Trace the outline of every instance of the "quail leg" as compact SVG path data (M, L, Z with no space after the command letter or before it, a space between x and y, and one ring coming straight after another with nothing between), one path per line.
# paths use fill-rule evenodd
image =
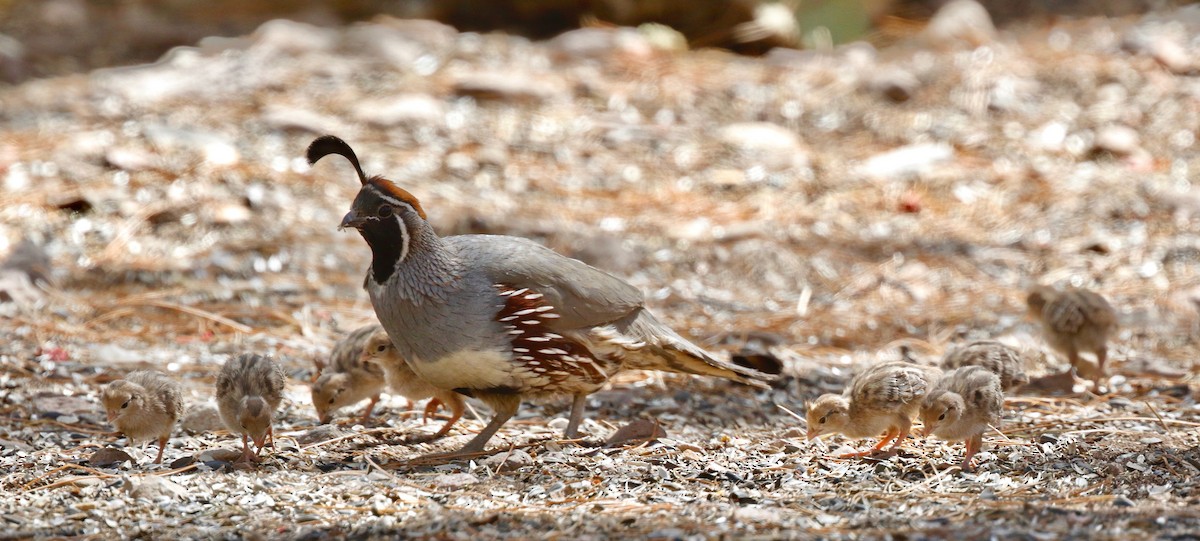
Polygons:
M170 437L165 435L160 437L158 441L159 449L154 463L161 463L165 447Z
M451 417L439 432L434 435L434 439L445 436L456 422L461 418L465 409L464 402L460 399L452 401L447 405L450 409L452 414ZM442 402L437 398L430 399L430 405L434 405L434 410ZM427 406L427 413L431 406Z
M251 463L256 462L256 457L251 451L249 445L249 436L244 433L242 438L243 444L243 457L238 461L242 462Z
M424 410L423 419L423 424L427 421L429 417L434 416L439 408L443 403L439 398L435 397L428 401Z
M911 430L912 422L908 419L903 419L900 426L897 429L897 433L891 447L883 454L886 456L892 456L898 453L901 446L907 438Z
M570 414L568 425L564 433L564 438L569 439L574 439L578 437L578 428L581 423L586 405L586 401L587 395L583 394L577 394L574 398Z
M360 419L360 423L365 424L370 418L374 408L380 398L380 394L376 394L371 397L369 402Z
M841 454L843 455L838 455L838 458L852 458L868 456L880 453L883 448L894 438L900 433L894 427L889 429L882 439L870 450Z
M966 440L966 449L963 461L960 466L963 472L970 472L974 470L972 463L973 456L982 448L982 434L978 434Z
M495 410L495 415L489 423L478 435L457 451L448 454L438 455L446 458L482 452L487 443L499 429L504 424L517 413L521 400L519 396L515 395L485 394L480 393L476 396L484 401Z

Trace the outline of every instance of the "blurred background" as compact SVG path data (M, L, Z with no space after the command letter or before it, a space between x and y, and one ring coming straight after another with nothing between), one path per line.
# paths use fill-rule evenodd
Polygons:
M664 0L510 0L487 1L455 0L243 0L4 0L0 2L0 74L5 82L18 82L27 78L60 75L102 67L153 61L173 46L192 45L206 36L243 36L270 19L287 19L325 26L335 26L385 15L441 21L463 31L499 31L543 39L586 25L636 26L661 23L679 33L678 39L692 48L717 47L758 55L776 46L795 47L868 39L886 43L909 34L929 19L946 0L818 0L814 1L702 0L683 2ZM1188 3L1181 0L981 0L995 22L1001 26L1056 17L1126 16Z

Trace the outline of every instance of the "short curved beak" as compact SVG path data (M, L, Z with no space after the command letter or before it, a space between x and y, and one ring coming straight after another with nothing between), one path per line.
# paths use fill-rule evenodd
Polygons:
M330 421L332 416L328 414L324 414L326 415L319 415L319 420L320 424L328 424Z
M266 433L252 438L255 445L260 451L264 447L266 438Z
M817 430L811 428L807 430L806 439L810 441L816 438L820 435Z
M339 226L339 231L348 227L358 229L364 224L365 220L361 217L353 210L350 210L343 218Z
M921 433L922 437L929 437L933 432L936 427L937 426L932 424L928 424L923 427Z
M108 422L113 423L117 417L118 415L117 411L113 410L115 411L107 411L106 414Z

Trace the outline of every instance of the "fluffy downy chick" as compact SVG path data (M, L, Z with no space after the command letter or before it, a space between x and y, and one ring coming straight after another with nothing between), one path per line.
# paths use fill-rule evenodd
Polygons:
M182 394L180 384L159 371L147 371L130 372L124 379L113 381L102 387L101 398L109 421L131 441L157 439L159 447L154 463L161 463L164 450L177 420L183 413Z
M221 418L230 431L241 434L243 443L243 460L253 461L261 451L269 436L273 447L273 417L282 400L285 383L283 371L270 357L254 354L243 354L225 363L218 376L216 384L216 397ZM247 439L253 439L259 453L251 454Z
M317 364L322 371L312 385L311 390L313 403L321 423L328 423L339 409L352 405L366 399L370 400L362 416L363 423L369 418L373 409L386 385L383 368L377 364L364 361L363 349L366 341L374 334L383 330L379 325L369 325L356 330L335 345L327 367L321 363Z
M461 395L453 391L438 389L416 375L397 351L386 332L381 329L371 335L363 349L363 360L367 363L379 365L383 369L387 383L391 390L413 401L432 397L425 409L425 417L434 413L440 404L444 404L451 409L451 419L433 437L438 438L444 436L461 417L465 409L465 403Z
M938 368L899 361L891 361L872 366L854 378L842 395L827 394L820 397L807 407L808 440L826 435L840 433L855 439L884 435L883 439L869 451L848 454L843 456L862 456L879 452L890 442L895 441L887 454L894 454L910 432L912 423L926 395L933 387L941 372Z
M978 340L949 350L943 358L941 367L945 370L951 370L967 366L979 366L991 372L1000 378L1002 389L1006 392L1029 382L1029 378L1024 371L1024 358L1020 352L1000 342L992 340Z
M1101 295L1085 289L1069 288L1061 291L1045 286L1037 286L1031 290L1027 297L1028 310L1041 322L1046 340L1052 347L1066 355L1071 365L1082 376L1098 383L1104 378L1108 336L1117 329L1117 316L1115 310ZM1096 366L1082 362L1079 354L1083 351L1093 352L1098 360Z
M982 437L989 427L1000 423L1003 400L1000 377L981 366L966 366L947 372L934 389L923 401L920 414L924 426L923 435L933 435L950 442L966 441L966 451L961 466L964 471L972 470L972 458L982 447Z

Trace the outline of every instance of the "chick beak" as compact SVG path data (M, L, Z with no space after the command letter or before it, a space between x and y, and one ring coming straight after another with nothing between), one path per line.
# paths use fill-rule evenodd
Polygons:
M922 437L929 437L935 429L936 425L930 424L926 424L922 429L921 433Z
M118 412L115 410L110 410L106 412L106 415L108 422L113 423L118 416Z
M266 438L266 433L260 435L252 437L254 443L257 449L261 450L264 447Z
M348 227L358 229L365 223L365 220L361 217L353 210L351 210L343 218L339 226L339 231Z
M806 439L810 441L818 437L820 433L814 428L809 428L806 435Z
M320 424L328 424L331 420L331 415L321 415L320 414L319 419Z

